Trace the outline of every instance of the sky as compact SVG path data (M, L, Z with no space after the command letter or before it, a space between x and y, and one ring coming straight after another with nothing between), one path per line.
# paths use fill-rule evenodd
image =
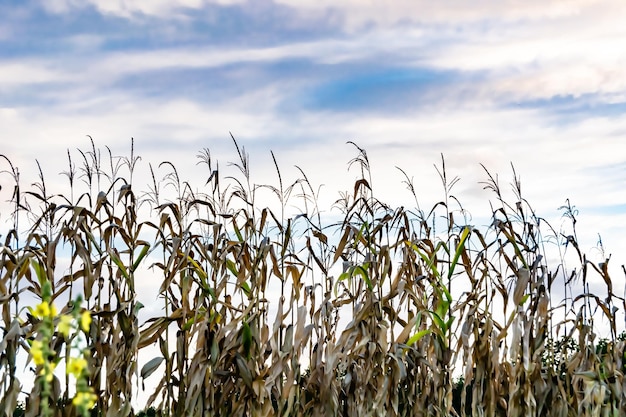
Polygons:
M313 183L323 185L323 196L332 203L340 191L352 188L354 177L346 168L356 149L345 142L353 141L367 151L382 199L401 205L407 197L397 165L416 180L418 196L426 207L442 197L435 166L444 154L448 171L461 179L455 191L464 202L489 200L480 183L486 179L481 164L507 184L512 178L511 163L520 177L526 197L543 216L561 221L559 208L568 198L586 223L587 248L595 247L598 232L617 255L625 245L626 200L622 188L626 174L626 26L626 5L620 1L428 1L222 0L19 0L0 3L0 152L19 167L24 184L35 182L37 158L50 183L63 181L57 174L67 168L66 150L89 149L91 136L98 147L109 147L115 155L128 155L131 138L145 165L168 160L181 169L194 165L198 151L208 148L216 160L231 161L236 158L230 132L251 155L253 179L259 182L276 180L270 150L274 153L285 177L296 179L298 164ZM6 201L11 179L1 177Z
M388 1L352 0L4 0L0 8L0 150L19 170L24 185L36 181L38 160L50 184L64 182L59 173L67 168L67 150L90 149L89 134L98 147L109 147L115 155L128 155L131 139L145 166L166 160L193 176L198 152L207 147L219 161L234 161L236 154L230 134L250 153L253 181L276 182L272 150L285 178L297 179L299 165L313 184L323 185L322 201L331 202L353 187L355 172L348 170L348 162L357 155L349 140L366 150L372 166L374 188L382 200L397 205L410 204L411 198L404 188L398 166L414 179L418 198L425 208L440 200L442 189L436 170L443 154L449 174L461 178L453 192L476 211L475 218L489 214L489 192L479 183L487 178L481 164L500 179L505 190L512 179L511 164L521 179L523 192L534 209L558 229L564 221L559 207L569 201L578 209L581 248L599 260L610 253L615 269L625 262L626 236L626 30L626 3L620 0L515 1L511 0ZM0 200L10 200L11 179L0 174ZM599 234L607 253L597 250ZM0 212L0 222L6 223L9 214ZM613 278L624 280L619 268Z

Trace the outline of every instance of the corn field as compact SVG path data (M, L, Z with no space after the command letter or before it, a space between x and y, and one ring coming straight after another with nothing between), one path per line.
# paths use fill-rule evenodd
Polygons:
M568 231L556 230L535 213L522 194L519 178L513 170L513 201L507 201L497 177L485 169L483 186L493 195L487 227L470 226L453 188L459 179L448 175L443 158L436 168L442 184L442 201L423 211L416 197L417 186L403 170L398 171L415 203L414 208L390 207L375 196L367 151L350 142L356 156L347 164L358 176L350 192L342 193L332 207L319 207L318 190L301 169L297 180L285 183L273 153L277 182L272 186L253 182L248 154L233 138L236 175L225 175L206 148L197 156L207 175L194 185L181 178L173 163L144 164L131 148L129 157L117 157L95 146L68 153L67 188L62 195L48 190L41 169L38 182L25 189L9 155L0 155L0 174L14 186L0 190L3 204L0 255L0 409L6 417L21 406L26 416L40 416L45 407L55 416L75 416L73 376L60 370L50 375L49 397L41 393L46 374L34 359L33 341L45 339L49 360L66 368L77 344L87 353L86 381L97 397L89 414L97 416L137 416L132 403L146 383L152 387L146 404L163 416L582 416L626 416L624 337L614 315L626 307L609 272L609 260L599 264L588 261L576 238L576 209L567 202L561 210L570 223ZM77 310L89 313L91 321L71 337L58 329L42 339L42 322L31 308L48 298L62 314ZM139 289L139 276L148 278L159 297L148 300ZM142 166L152 180L146 185L133 181ZM590 293L590 281L604 283L602 294ZM260 192L273 196L272 204L260 204ZM598 337L600 324L607 329L606 337ZM61 328L53 316L52 328Z

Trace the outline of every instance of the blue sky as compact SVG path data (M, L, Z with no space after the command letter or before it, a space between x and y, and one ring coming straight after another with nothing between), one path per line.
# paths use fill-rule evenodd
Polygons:
M34 182L36 157L52 183L63 179L55 174L65 169L67 149L88 148L88 135L117 154L127 154L132 136L142 160L155 163L166 159L185 169L201 148L209 148L219 161L235 158L229 131L251 152L254 180L273 180L273 165L268 151L273 150L287 177L298 175L293 165L300 165L315 184L324 184L328 202L353 184L346 167L355 150L345 143L350 139L369 152L379 189L394 202L404 203L399 165L418 181L417 191L425 206L441 197L434 166L444 153L450 173L462 178L456 190L462 202L485 201L488 196L478 182L485 179L480 163L510 182L510 163L514 163L530 202L549 219L560 222L558 207L568 198L578 207L592 248L598 232L616 253L626 245L624 234L625 205L626 121L626 6L620 1L452 1L445 2L401 1L382 4L374 1L242 0L29 0L2 2L0 10L0 122L1 152L19 166L25 183ZM11 181L1 178L5 194Z

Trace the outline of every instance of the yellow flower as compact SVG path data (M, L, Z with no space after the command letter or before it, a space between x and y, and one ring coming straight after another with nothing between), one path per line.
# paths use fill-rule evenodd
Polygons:
M56 365L52 362L46 362L40 373L40 375L44 376L46 381L48 382L52 382L53 378L53 373L55 369Z
M88 332L92 321L92 319L89 311L84 311L81 316L80 320L80 324L83 331Z
M92 408L95 404L97 400L97 396L91 391L85 392L78 392L73 399L72 402L74 406L88 410Z
M54 318L57 314L57 310L54 304L50 305L47 301L43 301L35 307L35 309L30 308L31 312L35 317L43 319L47 317Z
M51 309L49 303L46 301L42 301L41 303L37 305L33 312L34 317L42 318L50 316Z
M66 372L73 375L77 378L79 378L83 371L86 367L87 365L87 361L83 358L70 358L69 362L67 366Z
M58 330L66 339L69 337L70 329L71 331L72 316L67 315L63 315L60 317L60 321L58 326Z
M44 360L43 343L41 340L34 340L31 345L30 352L31 355L35 364L35 365L39 366L44 364Z

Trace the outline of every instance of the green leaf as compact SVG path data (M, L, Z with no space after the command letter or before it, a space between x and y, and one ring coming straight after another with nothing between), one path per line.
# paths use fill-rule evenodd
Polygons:
M251 294L251 290L249 285L245 282L242 282L241 285L240 285L247 297L248 296Z
M435 312L434 311L430 311L432 318L436 325L439 330L445 335L446 331L447 333L447 328L446 324L442 318Z
M36 275L39 283L42 288L43 288L45 284L48 280L46 272L42 264L37 261L36 259L32 258L31 257L30 262L30 263L35 272Z
M370 291L373 290L373 286L369 277L369 275L366 268L370 267L369 266L369 262L363 265L363 266L359 265L354 268L355 272L361 276L365 282L367 286Z
M447 288L445 286L441 285L441 289L442 289L447 301L446 302L448 307L452 302L452 298L451 294Z
M531 294L525 294L521 299L518 305L521 306L529 299L530 295Z
M191 264L196 272L200 277L202 282L206 287L206 284L208 277L207 273L204 270L191 256L187 255L187 259ZM234 263L231 262L234 270L237 271L234 267ZM232 271L229 266L229 271L230 269L232 273ZM227 263L228 265L228 261L227 259Z
M238 277L238 271L235 264L232 260L228 259L226 259L226 265L228 270L236 277Z
M369 267L369 263L365 263L363 266L359 265L350 267L347 271L339 275L338 282L348 279L352 278L356 274L362 277L366 284L369 290L373 290L373 286L369 277L367 270Z
M118 268L124 277L128 280L130 280L130 277L125 266L117 255L113 250L110 250L109 253L110 258L111 258Z
M354 240L353 248L355 248L357 247L360 240L363 236L363 232L368 229L369 225L367 221L365 221L361 226L359 230L357 235Z
M195 322L195 318L193 317L189 319L184 323L182 330L183 329L185 331L189 331Z
M525 260L523 255L514 237L515 236L510 235L503 227L500 229L510 243L513 245L515 253L526 269L530 269L526 261Z
M448 312L450 303L449 303L445 301L439 301L437 304L437 309L436 307L435 314L439 317L445 317L445 316Z
M100 256L104 255L103 254L103 252L101 248L100 249L100 245L92 233L88 230L83 230L87 235L89 239L92 243L94 247L97 251Z
M426 329L418 332L410 338L408 340L406 344L409 346L411 346L416 343L424 336L432 332L431 331L430 329Z
M145 307L144 304L138 301L137 301L134 307L133 306L133 311L136 316L138 312L139 312L139 310Z
M438 280L441 276L434 263L434 259L429 258L418 246L408 241L405 241L406 244L419 255ZM432 256L436 257L437 250L435 250Z
M466 226L461 234L458 246L457 247L452 261L450 265L450 268L448 272L448 278L451 278L464 248L466 241L470 233L470 227ZM450 299L451 301L451 296Z
M136 270L140 263L147 254L150 248L150 244L145 244L147 245L144 245L139 255L134 262L132 266L132 271Z
M340 274L338 278L338 282L348 279L352 277L352 275L350 272L350 270L353 268L351 267L350 268L347 272L344 272Z
M240 230L236 223L236 222L233 217L233 222L232 222L234 230L239 242L244 242L244 240Z

